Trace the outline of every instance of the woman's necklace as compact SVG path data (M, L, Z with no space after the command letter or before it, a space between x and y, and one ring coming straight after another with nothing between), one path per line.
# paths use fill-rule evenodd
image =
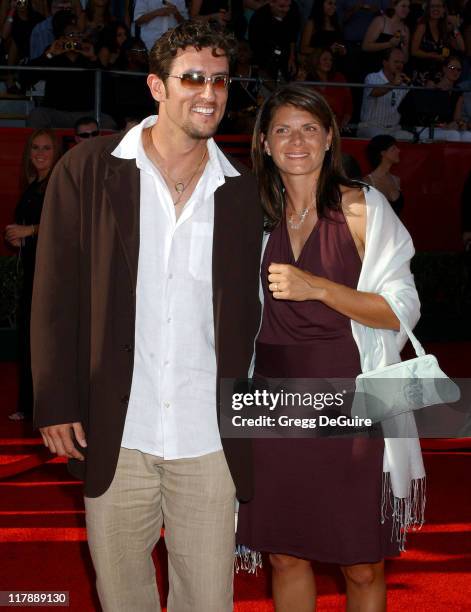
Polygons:
M171 177L157 161L154 154L154 150L155 148L152 141L151 129L150 129L147 136L148 144L147 148L151 155L151 157L154 157L154 162L169 181L171 183L173 183L173 189L179 194L176 200L172 199L175 206L179 203L182 198L185 191L191 183L197 174L206 156L207 152L207 148L206 146L202 157L196 168L190 177L186 182L181 179L177 181Z
M293 230L297 230L301 228L310 210L314 208L314 203L310 205L312 206L306 207L300 214L295 211L288 216L287 219L289 227ZM295 216L299 218L299 221L296 222L294 219Z

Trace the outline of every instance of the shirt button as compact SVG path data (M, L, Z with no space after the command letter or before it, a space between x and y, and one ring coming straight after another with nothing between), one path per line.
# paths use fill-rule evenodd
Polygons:
M170 362L167 360L165 361L164 362L164 366L168 366Z
M171 272L168 276L169 281L170 280L173 279L173 275Z
M133 348L132 345L133 344L124 344L123 346L123 350L126 352L131 352Z
M129 395L125 395L121 397L121 402L123 405L127 405L129 402Z
M167 319L167 323L171 323L172 319L173 318L169 317Z
M170 403L169 402L165 402L164 405L165 408L169 408L170 407Z

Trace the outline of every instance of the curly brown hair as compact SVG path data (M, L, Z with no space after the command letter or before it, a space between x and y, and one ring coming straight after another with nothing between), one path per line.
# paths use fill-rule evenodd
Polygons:
M211 48L214 56L227 56L230 64L234 62L237 52L237 42L234 36L218 24L194 20L196 21L185 21L165 33L154 43L149 56L149 67L150 73L154 74L164 81L171 70L172 63L179 49L184 49L188 47L194 47L199 51L205 48Z

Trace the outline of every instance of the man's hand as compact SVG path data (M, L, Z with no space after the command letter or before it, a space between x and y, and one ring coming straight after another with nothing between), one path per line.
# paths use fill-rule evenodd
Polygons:
M63 54L66 51L64 46L65 42L65 38L60 38L56 40L55 40L51 45L46 51L46 55L49 54L55 56Z
M45 445L52 453L56 453L59 456L65 456L69 458L74 458L83 461L85 456L77 450L74 445L74 437L82 448L86 448L87 445L84 431L80 422L57 425L40 428L40 432Z
M268 269L269 273L268 279L269 283L269 289L275 299L298 301L315 300L321 300L324 294L324 287L326 280L311 274L291 265L285 264L276 264L272 263Z

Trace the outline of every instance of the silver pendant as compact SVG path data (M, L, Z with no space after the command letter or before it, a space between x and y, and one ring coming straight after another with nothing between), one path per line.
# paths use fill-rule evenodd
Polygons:
M296 230L297 230L302 226L309 211L309 208L307 208L301 213L297 215L300 217L300 221L297 223L293 222L293 216L295 215L291 215L288 219L288 223L291 229Z
M174 187L175 187L175 191L180 194L184 192L185 187L183 182L177 182Z

